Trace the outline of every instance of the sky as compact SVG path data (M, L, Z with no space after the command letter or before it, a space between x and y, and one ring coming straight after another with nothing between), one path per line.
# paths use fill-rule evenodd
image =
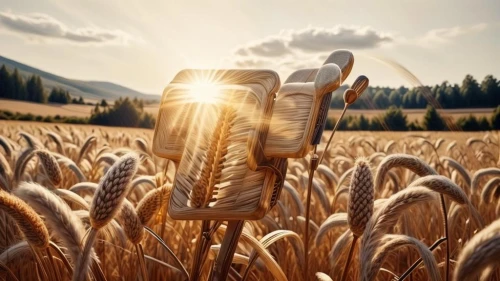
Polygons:
M351 82L359 75L369 76L371 85L397 87L401 85L412 86L411 82L379 59L394 61L409 69L425 86L443 82L460 83L466 74L471 74L480 81L489 73L500 79L500 0L359 0L355 1L343 0L218 0L182 1L148 0L141 1L121 0L0 0L0 55L68 78L114 82L149 94L161 94L162 90L179 71L186 68L260 68L273 69L279 73L282 81L294 70L320 66L328 54L337 49L349 49L355 54L355 64L347 83Z

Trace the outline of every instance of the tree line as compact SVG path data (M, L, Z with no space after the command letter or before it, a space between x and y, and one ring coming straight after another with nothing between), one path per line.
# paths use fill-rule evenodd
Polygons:
M447 109L464 108L493 108L500 105L500 81L496 79L493 75L487 75L480 84L472 75L466 75L461 84L452 84L446 81L438 85L409 88L402 86L398 88L382 87L369 87L358 102L350 106L351 108L362 109L387 109L391 106L400 107L410 109L423 109L430 105L434 107ZM343 91L339 91L333 96L331 106L333 108L343 108L344 104L342 95Z
M144 102L141 100L136 98L132 99L126 98L120 98L114 102L113 106L109 106L101 101L101 104L96 104L92 112L88 122L89 124L113 126L126 127L154 128L155 122L153 115L144 111Z
M120 98L111 106L108 105L104 99L101 103L96 104L89 117L84 118L80 117L64 117L59 115L49 116L34 115L30 113L23 114L18 112L14 112L6 110L0 110L0 120L36 121L42 122L53 123L89 124L107 126L129 127L144 128L154 128L155 124L155 119L152 114L145 112L143 106L143 101L136 98L132 100L128 98Z
M40 76L32 75L25 81L16 67L11 74L4 65L0 68L0 98L19 100L40 103L45 103L49 102L52 103L71 104L69 103L78 104L86 104L95 105L92 103L86 103L82 97L76 98L72 98L69 91L61 88L53 88L47 96L47 94Z
M442 117L434 107L428 106L425 114L421 120L409 121L401 108L392 106L381 115L370 119L361 114L358 116L348 116L341 120L339 124L339 130L343 130L393 131L452 131L460 130L465 131L477 131L500 130L500 105L496 108L489 118L484 116L479 118L471 114L466 117L461 117L456 120L450 118ZM327 121L326 129L332 130L337 120L332 118Z
M370 119L361 114L358 116L348 116L341 120L339 124L339 130L395 131L446 131L450 130L457 131L477 131L500 130L500 105L496 108L489 118L483 116L479 118L472 115L465 117L461 117L456 120L450 118L442 117L435 108L429 106L425 114L422 119L410 122L407 118L402 109L393 106L386 110L384 114ZM121 98L115 102L114 106L99 104L95 106L90 118L65 117L57 116L37 116L30 114L13 113L9 111L0 111L0 120L10 120L33 121L99 125L129 127L154 128L155 124L155 118L150 114L144 111L139 100L135 99L131 100L127 98L123 99ZM336 121L332 118L327 120L326 130L332 130Z

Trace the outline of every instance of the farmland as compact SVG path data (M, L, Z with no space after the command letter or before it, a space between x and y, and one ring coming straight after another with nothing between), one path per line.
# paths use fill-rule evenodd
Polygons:
M65 117L89 117L94 106L88 105L69 104L65 105L59 104L41 104L22 101L0 99L0 110L8 110L13 112L17 112L25 114L30 113L34 115L52 115L50 116L58 115ZM456 120L461 117L466 117L471 114L477 117L485 117L489 118L494 110L494 108L479 108L475 109L439 109L438 112L444 117L450 117ZM361 114L370 119L383 114L386 110L371 110L351 109L347 111L346 116L360 116ZM403 109L403 111L407 116L409 122L417 120L421 120L427 109ZM157 115L159 104L144 105L144 111L152 114L155 116ZM329 112L329 117L334 118L338 118L342 110L332 109Z
M356 182L360 160L368 163L374 182L374 209L395 217L389 227L380 229L381 215L376 212L370 216L350 262L348 280L386 280L399 276L422 256L425 262L411 273L412 280L445 280L447 244L450 248L449 277L478 272L483 263L469 263L480 255L471 244L488 242L489 233L498 233L498 223L488 227L500 214L498 179L499 133L411 132L406 133L384 132L338 132L330 150L315 177L312 201L309 271L311 281L315 273L323 280L339 276L343 271L352 237L352 222L348 220L349 198L353 198L349 186ZM82 237L93 227L89 220L93 203L93 193L102 177L110 177L106 173L133 152L142 156L135 175L130 180L132 188L126 199L136 211L143 199L156 190L168 190L173 182L175 169L167 160L156 157L151 152L152 130L115 128L81 125L56 125L31 122L0 121L0 133L2 144L0 151L2 201L19 196L47 220L39 222L47 227L52 250L38 250L29 247L36 235L26 233L30 228L2 228L0 263L9 268L0 270L0 279L37 280L40 273L35 269L38 262L48 276L60 274L61 280L70 280L81 248L70 239L61 239L66 230L76 231L77 237ZM302 280L305 267L303 259L304 215L308 160L290 158L285 184L278 203L262 220L246 222L232 267L230 278L245 276L246 280ZM145 274L151 280L185 280L192 270L195 246L201 225L198 221L175 221L166 214L168 200L164 198L145 225L162 238L175 256L169 253L149 233L133 236L127 221L120 219L120 213L100 233L93 249L100 261L100 269L88 266L96 280L120 280L119 276L130 278L142 274L134 246L139 236L145 262ZM205 264L200 270L202 280L206 279L217 253L225 225L214 233ZM447 212L448 244L443 238L443 219L438 197L443 196ZM6 226L16 222L9 215L16 210L2 208L0 224ZM48 200L37 204L31 194L36 191L46 195L45 188L51 190ZM51 200L67 211L63 216L51 209L43 208ZM500 275L498 269L484 272L485 279L497 280ZM261 258L249 264L254 248L259 245ZM373 252L371 246L387 251L380 262L380 252ZM261 244L250 244L246 235L255 237ZM410 247L385 248L397 242ZM426 248L435 242L439 245L432 251ZM67 258L58 257L56 251L62 251ZM47 161L47 152L56 162ZM394 206L396 213L390 213L389 206ZM36 255L42 256L42 261L36 262ZM53 263L49 262L48 254L53 255ZM405 200L406 204L398 205L399 200Z

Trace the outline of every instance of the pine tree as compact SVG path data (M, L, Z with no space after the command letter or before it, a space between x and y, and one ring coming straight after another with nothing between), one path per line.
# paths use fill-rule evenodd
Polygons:
M500 88L499 81L491 75L487 75L483 80L481 84L481 90L483 94L484 98L484 102L483 106L488 107L495 106L500 104Z
M395 90L394 90L390 93L389 97L389 101L390 105L393 105L397 107L401 106L402 100L401 95Z
M370 121L362 114L359 119L358 124L359 130L369 130L370 128Z
M486 131L491 129L490 124L485 116L482 117L478 120L479 128L481 131Z
M402 110L393 106L391 106L385 113L383 117L383 122L387 125L389 130L396 131L404 131L408 130L407 120L407 116L403 114Z
M375 95L373 101L378 109L384 109L388 107L389 105L389 100L384 91L383 90L379 90Z
M500 130L500 104L495 110L492 115L491 118L490 122L491 124L491 128L495 130Z
M445 108L459 108L463 107L463 98L460 93L460 89L458 85L456 83L455 85L447 87L445 91L447 103L449 105Z
M44 89L42 81L40 77L41 76L36 76L35 85L34 89L35 89L34 101L40 103L46 103L47 99Z
M1 65L3 66L0 69L0 98L7 98L11 96L11 92L12 90L10 86L11 84L11 80L9 73L6 68L5 65Z
M402 103L404 108L416 108L416 93L415 88L413 88L406 92L406 93L403 97Z
M36 79L34 75L32 75L28 80L26 83L26 94L27 92L26 99L28 101L35 101L36 89Z
M432 131L441 131L446 129L446 124L442 117L439 114L435 108L431 106L428 106L427 109L426 113L424 116L423 126L425 130Z
M481 104L482 97L482 93L479 87L479 85L477 81L470 75L466 75L465 79L463 81L460 91L464 101L464 106L469 108L472 107L476 107Z
M26 88L22 78L17 69L16 67L11 77L11 80L13 84L13 94L12 98L14 99L21 100L26 100L27 97Z
M99 104L96 103L95 107L93 108L95 109L93 109L91 114L100 114L100 111Z

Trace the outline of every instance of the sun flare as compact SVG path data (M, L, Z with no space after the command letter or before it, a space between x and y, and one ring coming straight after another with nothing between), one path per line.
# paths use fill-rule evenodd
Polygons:
M201 103L216 103L220 95L220 90L218 86L216 84L204 82L199 82L193 84L189 91L189 94L191 98L192 99L196 102Z

